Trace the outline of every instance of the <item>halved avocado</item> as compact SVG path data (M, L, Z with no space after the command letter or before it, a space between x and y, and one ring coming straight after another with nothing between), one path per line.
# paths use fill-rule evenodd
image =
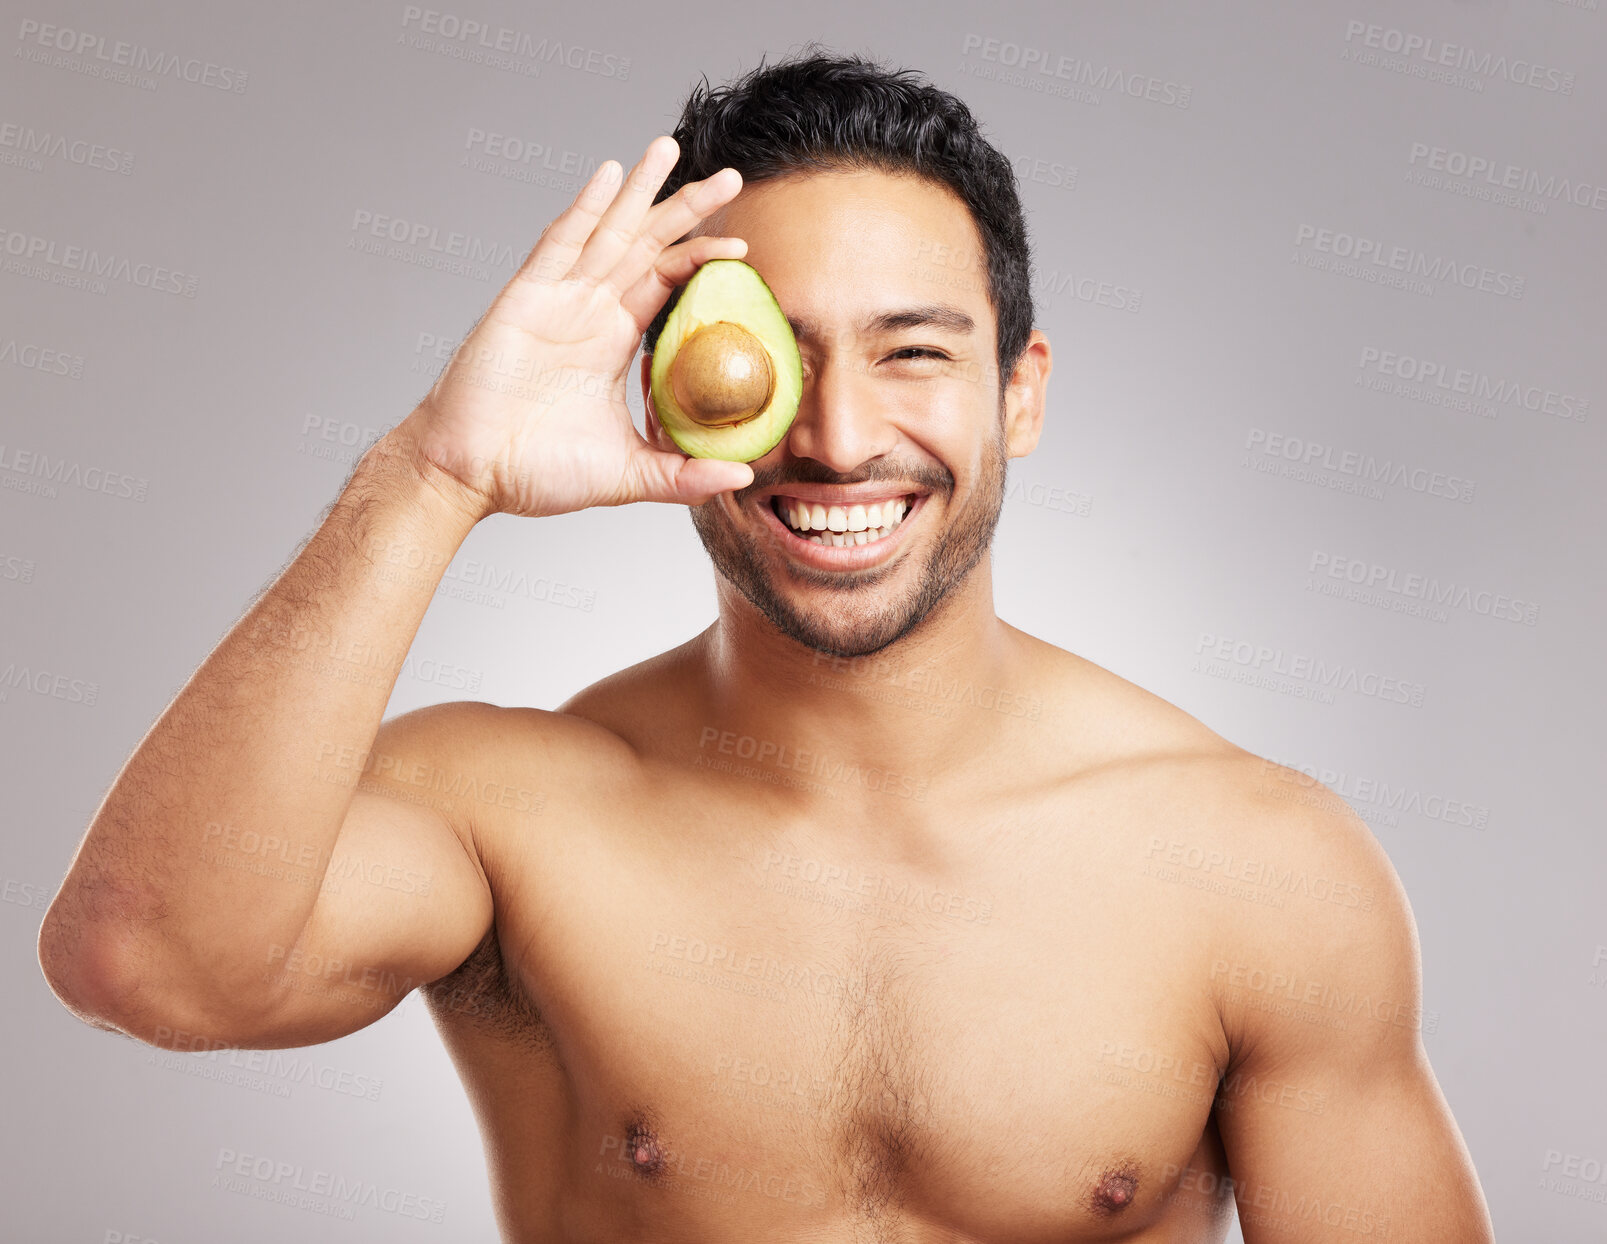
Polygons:
M770 288L751 265L736 259L713 259L701 265L684 287L657 341L650 369L650 391L659 422L676 445L689 456L748 462L763 456L783 439L797 412L802 388L801 358L794 335Z

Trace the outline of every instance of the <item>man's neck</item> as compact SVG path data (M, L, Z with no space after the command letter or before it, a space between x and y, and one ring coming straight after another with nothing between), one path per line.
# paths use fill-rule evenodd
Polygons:
M879 652L845 658L814 650L781 632L728 584L721 583L721 616L693 645L709 719L703 726L706 743L711 730L723 732L716 744L730 743L735 759L813 772L818 764L872 767L923 782L986 757L991 731L979 730L974 705L1004 697L1034 695L1019 633L995 615L986 559L915 628Z

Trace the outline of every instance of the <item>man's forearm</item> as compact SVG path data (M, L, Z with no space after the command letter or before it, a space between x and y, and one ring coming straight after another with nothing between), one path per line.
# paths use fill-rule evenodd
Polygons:
M478 517L467 503L413 465L407 421L366 454L318 530L193 674L128 760L96 814L41 931L41 958L53 983L92 1010L138 991L146 1005L177 981L206 995L246 996L260 975L263 946L293 943L313 911L318 885L281 879L267 859L303 862L321 879L405 657L442 575Z

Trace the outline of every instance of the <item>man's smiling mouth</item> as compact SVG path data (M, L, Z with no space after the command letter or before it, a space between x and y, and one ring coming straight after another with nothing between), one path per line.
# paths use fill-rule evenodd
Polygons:
M868 504L832 505L784 494L773 495L770 499L771 508L787 528L811 543L841 547L875 543L893 534L918 499L918 494L911 493L892 497Z

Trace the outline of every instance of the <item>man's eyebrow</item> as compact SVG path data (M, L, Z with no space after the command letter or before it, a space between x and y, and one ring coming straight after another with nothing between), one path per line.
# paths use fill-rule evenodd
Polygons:
M976 326L973 317L961 310L947 305L933 304L886 311L870 317L862 323L862 331L870 334L892 332L910 328L930 327L962 335L973 332ZM818 327L813 321L788 315L787 319L796 338L801 341L818 340L821 335Z

